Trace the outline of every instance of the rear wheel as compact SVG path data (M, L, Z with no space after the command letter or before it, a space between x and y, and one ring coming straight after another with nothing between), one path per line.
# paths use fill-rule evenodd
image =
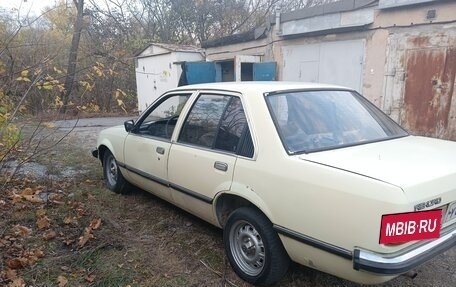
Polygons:
M125 194L129 192L131 186L125 179L122 174L115 158L110 151L106 151L103 158L103 171L106 184L109 190L114 191L112 192L118 193Z
M257 210L252 208L243 207L234 211L228 219L224 227L224 243L226 252L231 265L236 273L243 279L248 282L257 285L269 285L277 282L284 276L288 269L290 260L277 234L272 228L272 224L262 213Z

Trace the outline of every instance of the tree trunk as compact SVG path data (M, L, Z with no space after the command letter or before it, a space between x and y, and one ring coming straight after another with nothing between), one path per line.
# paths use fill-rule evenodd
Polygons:
M77 56L80 38L83 26L83 12L84 0L73 0L77 10L77 15L75 21L74 28L70 50L68 61L67 71L64 85L65 89L61 94L63 105L61 112L66 113L68 106L70 95L72 90L76 72Z

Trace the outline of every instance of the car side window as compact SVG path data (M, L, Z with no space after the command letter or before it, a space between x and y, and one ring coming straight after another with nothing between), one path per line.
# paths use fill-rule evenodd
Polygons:
M239 142L247 123L244 111L241 100L237 97L232 97L229 102L221 119L215 144L215 148L231 152L236 152L238 147Z
M164 99L159 103L153 107L147 112L146 116L139 124L138 128L136 129L136 133L143 135L153 136L161 138L170 139L174 130L178 118L180 114L182 109L189 98L191 94L184 94L182 95L172 95Z
M220 119L231 97L229 96L224 96L208 94L202 94L193 106L185 122L178 141L185 143L193 144L205 147L212 148L217 132Z
M222 95L206 94L202 94L193 106L184 124L178 141L184 143L192 144L205 147L239 154L243 156L253 157L253 145L248 127L247 122L242 103L239 97ZM250 142L251 147L248 146Z

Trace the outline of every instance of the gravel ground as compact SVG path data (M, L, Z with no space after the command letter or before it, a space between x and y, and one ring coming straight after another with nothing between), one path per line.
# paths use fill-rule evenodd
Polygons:
M417 277L413 279L405 276L401 276L391 281L381 285L382 286L456 286L456 248L453 248L438 256L432 260L422 265L416 269ZM86 146L88 152L96 146L96 139L99 131L109 126L120 125L126 120L132 118L91 118L89 119L84 119L68 121L59 121L55 122L56 127L64 131L75 127L70 136ZM319 279L316 281L311 280L313 286L358 286L343 280L338 279L320 272L311 270L310 271L303 267L296 267L299 269L305 269L304 276L310 276L310 278ZM296 286L304 286L298 282L308 285L309 281L303 278L299 279L302 275L302 271L292 271L292 278L298 277L297 279ZM289 277L286 281L290 281Z
M119 125L123 125L126 120L135 119L136 121L136 117L112 117L108 118L92 118L73 120L63 120L54 122L55 126L62 131L68 131L73 129L70 135L79 139L83 139L82 143L83 142L91 149L95 147L98 134L100 131L108 127Z

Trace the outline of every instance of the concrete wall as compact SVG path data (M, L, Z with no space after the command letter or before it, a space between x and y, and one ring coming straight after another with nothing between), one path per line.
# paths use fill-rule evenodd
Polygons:
M205 49L209 59L224 59L246 54L264 55L264 60L277 62L278 80L288 80L284 75L284 67L287 63L286 47L298 46L307 47L324 43L363 40L365 44L364 57L362 68L362 84L361 93L413 133L456 140L456 89L455 85L456 63L456 1L432 1L418 5L410 5L395 8L381 9L377 6L362 9L372 9L374 16L373 23L356 29L333 29L318 31L318 26L313 26L312 33L291 34L283 36L281 28L284 24L272 25L267 39ZM288 22L285 27L294 27L299 21L294 14L289 17L281 17ZM342 19L347 12L342 11L335 16ZM318 12L314 20L318 24ZM417 74L417 70L427 71ZM416 88L419 83L421 88Z
M264 39L242 43L233 44L224 46L209 48L206 49L206 61L218 61L222 60L233 59L237 56L246 55L256 56L260 56L262 61L273 61L273 56L271 52L271 46L268 39L264 37Z

